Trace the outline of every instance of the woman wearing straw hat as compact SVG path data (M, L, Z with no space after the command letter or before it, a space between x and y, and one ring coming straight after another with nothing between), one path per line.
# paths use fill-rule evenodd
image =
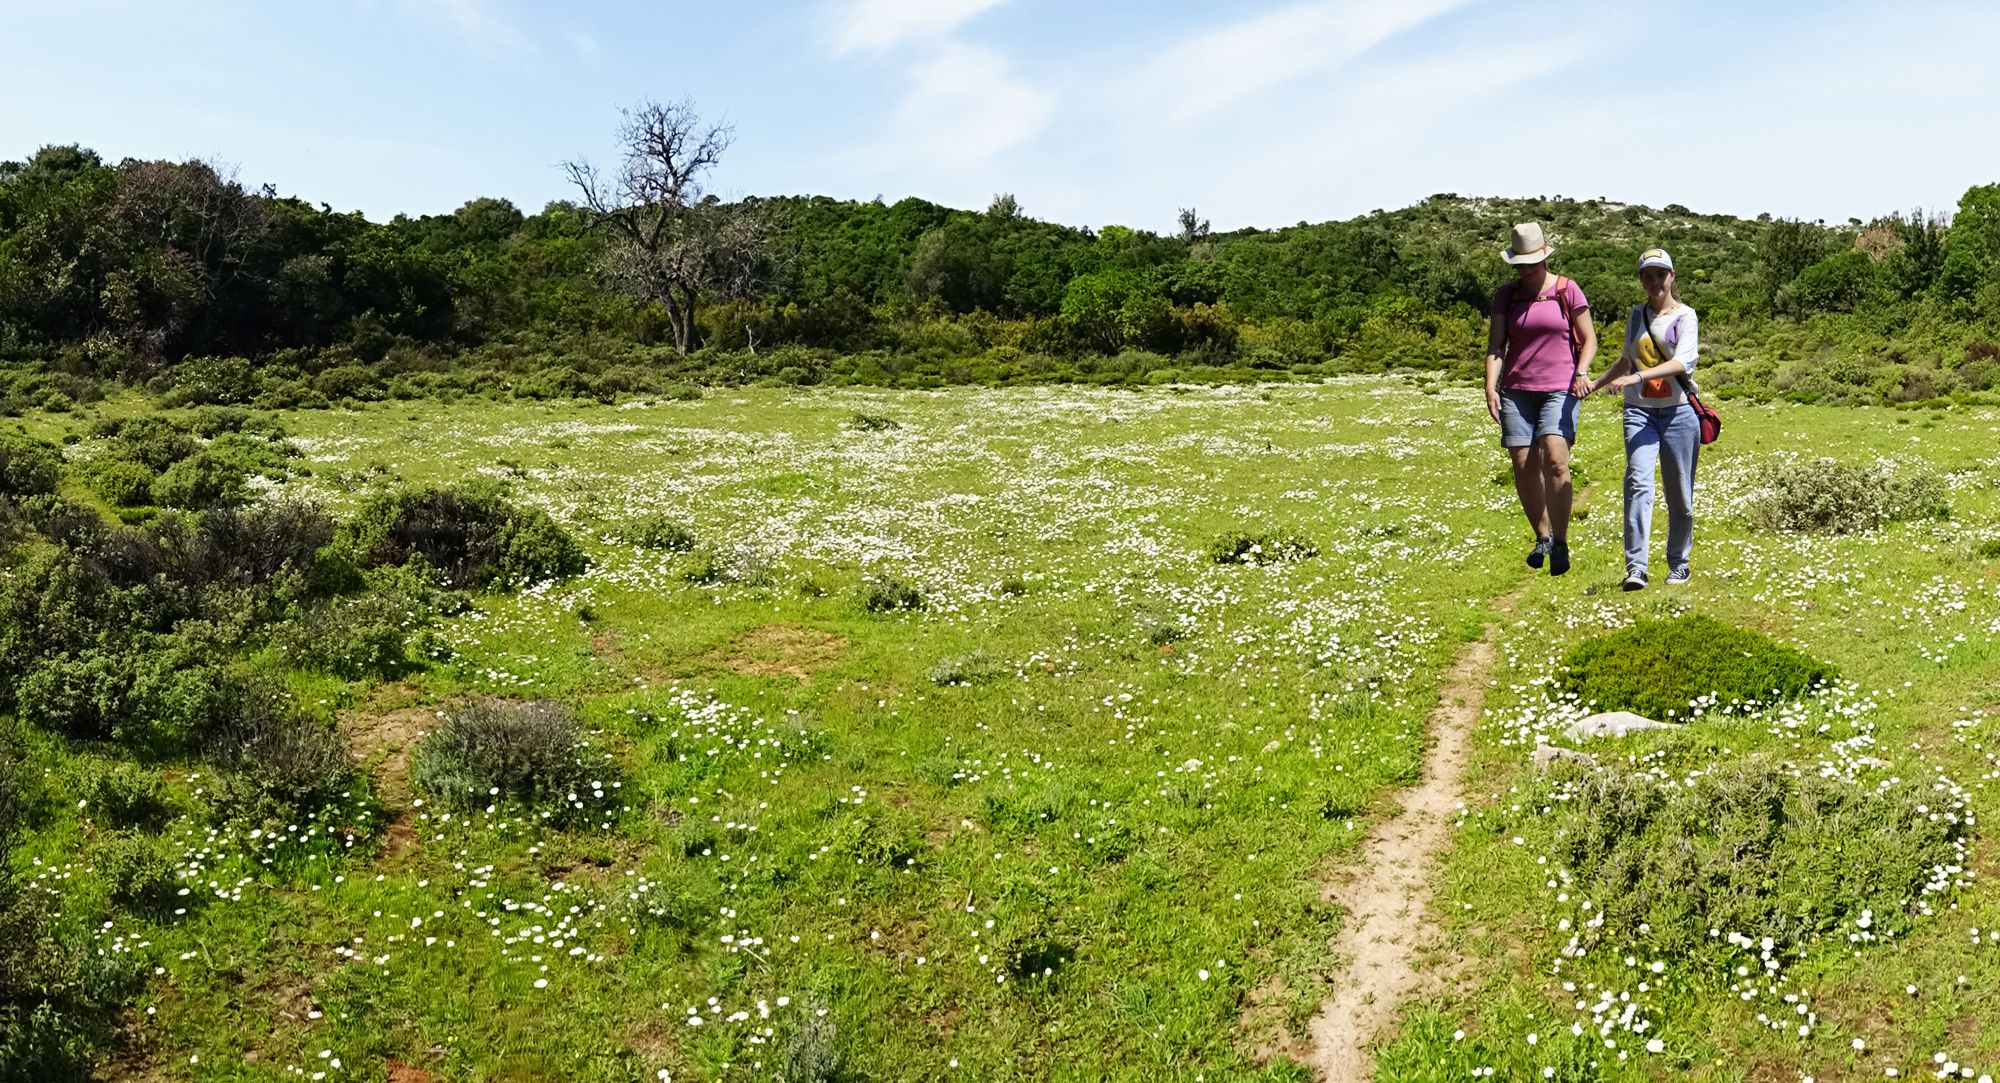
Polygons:
M1638 267L1648 300L1630 310L1620 357L1592 387L1622 390L1627 466L1624 477L1626 591L1641 590L1648 585L1648 557L1657 464L1663 480L1669 520L1666 550L1669 586L1688 583L1693 530L1692 498L1701 427L1688 393L1698 354L1698 324L1695 312L1680 301L1670 254L1656 247L1641 254Z
M1501 256L1515 268L1516 279L1501 286L1494 297L1487 355L1485 387L1489 414L1502 430L1502 445L1509 453L1517 496L1537 539L1526 558L1529 568L1540 568L1546 558L1551 575L1564 575L1571 565L1567 537L1572 507L1570 448L1574 440L1578 402L1593 386L1587 374L1598 347L1585 296L1574 281L1550 274L1546 262L1554 251L1536 222L1514 226L1510 246Z

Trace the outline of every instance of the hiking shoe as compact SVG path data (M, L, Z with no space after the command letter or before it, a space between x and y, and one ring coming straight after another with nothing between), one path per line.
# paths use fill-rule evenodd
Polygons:
M1622 583L1622 590L1629 592L1645 589L1648 584L1647 576L1643 570L1630 570Z
M1526 557L1526 565L1532 569L1540 569L1545 558L1549 553L1553 542L1550 538L1538 537L1534 546Z
M1551 547L1549 561L1549 571L1552 576L1562 576L1570 569L1571 564L1569 550L1566 539L1554 539Z
M1669 585L1685 585L1691 580L1691 570L1685 565L1671 570L1666 582Z

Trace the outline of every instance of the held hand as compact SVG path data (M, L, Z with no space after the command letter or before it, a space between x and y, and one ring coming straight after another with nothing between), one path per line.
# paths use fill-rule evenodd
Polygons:
M1595 386L1586 375L1579 373L1574 378L1571 390L1572 394L1579 399L1586 399L1595 391Z
M1496 389L1489 387L1486 391L1487 406L1490 418L1497 424L1501 422L1501 402L1500 397Z
M1640 383L1640 377L1634 374L1626 374L1612 380L1608 386L1621 391Z

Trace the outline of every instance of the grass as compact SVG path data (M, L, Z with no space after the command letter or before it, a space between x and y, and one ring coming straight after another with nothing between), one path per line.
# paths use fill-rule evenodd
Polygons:
M398 403L282 416L310 469L285 488L347 514L376 486L500 478L586 542L590 571L441 621L429 667L403 676L394 703L433 712L477 695L560 701L620 785L560 825L512 803L462 813L415 803L403 754L357 746L375 777L348 803L276 840L212 830L184 812L160 827L200 905L157 919L115 909L94 860L114 832L58 792L12 861L73 914L113 916L98 938L156 968L128 1019L127 1057L173 1079L379 1078L391 1060L453 1079L764 1079L837 1063L847 1079L1305 1079L1302 1066L1252 1056L1244 1004L1273 975L1287 980L1268 1013L1296 1031L1312 1013L1341 916L1318 893L1418 763L1439 676L1500 595L1530 585L1500 629L1501 665L1440 904L1464 978L1412 1011L1383 1054L1381 1079L1464 1078L1485 1065L1507 1078L1772 1077L1920 1068L1937 1049L1990 1071L2000 1037L1970 1006L2000 973L1967 930L2000 920L1980 883L1948 887L1894 919L1895 938L1812 945L1782 966L1787 989L1808 991L1822 1021L1806 1039L1773 1031L1704 970L1672 959L1646 1009L1654 1027L1614 1052L1567 1035L1576 1001L1632 986L1618 950L1563 957L1577 901L1544 887L1561 818L1539 814L1528 753L1576 709L1549 695L1567 652L1590 635L1688 610L1762 631L1839 667L1846 691L1789 714L1716 714L1685 731L1592 749L1603 761L1669 778L1773 757L1959 784L1976 811L2000 659L1987 645L2000 610L1991 567L1967 556L1997 532L1990 410L1917 414L1796 407L1739 408L1705 460L1694 586L1620 595L1614 491L1596 492L1568 579L1528 578L1513 494L1488 480L1498 451L1475 395L1379 378L1257 390L745 391L622 406ZM1851 459L1920 458L1952 476L1952 517L1834 538L1759 535L1727 514L1759 453L1796 445ZM319 676L295 683L301 704L362 733L381 685ZM1309 536L1311 560L1216 563L1216 538ZM1578 456L1598 479L1620 475L1614 427L1588 407ZM202 766L152 763L175 810L199 806ZM707 550L636 544L632 523L678 523ZM39 737L29 755L59 780L85 751ZM922 609L865 604L884 581L920 592ZM87 417L30 421L50 438ZM1974 828L1969 865L1990 852ZM688 573L754 566L755 576Z

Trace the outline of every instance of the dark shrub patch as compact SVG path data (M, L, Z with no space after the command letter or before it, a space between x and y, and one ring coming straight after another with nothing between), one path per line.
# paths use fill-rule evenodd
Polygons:
M848 426L858 431L875 432L897 429L901 427L899 422L890 416L868 412L856 412L848 420Z
M357 781L357 769L340 737L327 725L302 715L279 686L257 680L235 686L232 716L212 741L211 754L228 771L214 795L219 812L226 817L239 817L255 821L288 820L323 808L350 794Z
M859 599L863 608L870 612L916 611L925 608L926 602L924 595L916 586L893 576L872 578L861 587Z
M412 780L421 789L451 808L481 809L504 799L531 805L564 801L588 780L580 754L584 746L579 729L566 709L551 702L512 702L488 699L475 701L453 711L420 742L412 758Z
M1311 541L1294 535L1258 534L1238 532L1216 540L1208 547L1208 555L1218 564L1266 564L1301 560L1316 556L1319 550Z
M72 788L81 804L81 815L114 827L156 830L166 822L173 810L167 791L159 776L133 763L86 760L78 763L71 772Z
M1976 553L1983 558L1990 559L2000 559L2000 538L1985 540L1976 547Z
M165 917L197 898L194 894L180 895L181 884L167 846L158 839L134 832L117 832L105 839L95 854L95 864L115 904L155 919Z
M691 551L697 543L696 537L686 526L674 519L663 514L654 514L646 517L633 524L627 531L627 541L644 548L674 552Z
M578 575L588 567L588 557L574 540L540 509L518 507L507 500L499 489L484 485L469 485L459 489L431 487L400 490L377 495L364 504L345 531L365 568L402 564L421 556L452 586L492 587Z
M1644 622L1582 642L1569 654L1560 687L1600 710L1627 710L1658 719L1688 715L1696 699L1723 706L1736 701L1770 703L1795 698L1838 675L1833 667L1750 630L1727 625L1699 614Z

